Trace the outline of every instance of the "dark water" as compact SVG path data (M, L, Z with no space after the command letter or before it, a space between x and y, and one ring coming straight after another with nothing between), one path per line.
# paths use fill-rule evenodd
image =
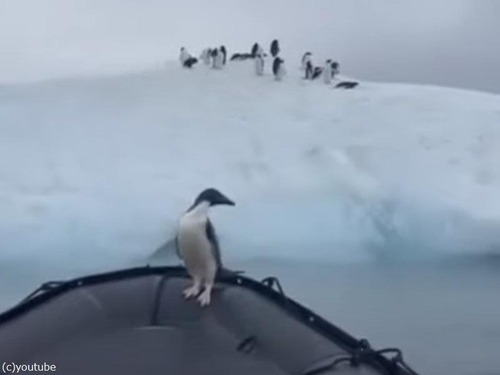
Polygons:
M232 264L239 269L244 269L248 276L258 278L273 275L279 278L287 294L358 338L367 338L375 348L400 347L408 363L421 374L436 375L499 375L500 369L500 259L483 257L431 262L406 263L372 263L341 265L337 264L286 262L282 260L262 260ZM80 268L55 270L43 269L37 265L3 264L0 277L0 310L12 305L43 281L80 275L84 273Z

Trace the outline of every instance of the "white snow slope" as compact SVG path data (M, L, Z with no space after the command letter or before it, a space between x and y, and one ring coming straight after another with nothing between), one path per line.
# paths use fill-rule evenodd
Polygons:
M495 252L500 242L500 96L434 87L363 82L358 89L347 91L330 88L321 82L304 82L292 67L283 82L275 82L271 76L255 77L252 63L232 63L223 71L213 71L201 66L187 71L172 63L160 69L122 76L55 81L15 86L0 86L0 263L7 269L19 264L41 267L57 264L74 271L111 265L115 268L142 259L172 235L176 219L204 187L217 187L238 203L234 208L221 207L214 210L214 219L222 241L226 262L266 257L348 262L384 257L400 259Z

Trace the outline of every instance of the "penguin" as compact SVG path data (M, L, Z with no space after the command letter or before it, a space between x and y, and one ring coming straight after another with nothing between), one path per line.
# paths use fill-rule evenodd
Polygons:
M358 86L359 84L359 82L351 81L343 81L339 83L335 86L337 88L352 89Z
M196 64L198 61L198 59L194 57L190 56L184 63L184 66L188 68L192 68L192 66Z
M199 59L203 61L206 66L210 65L210 61L211 49L209 48L205 48L202 52Z
M261 76L263 75L264 71L264 64L265 62L263 57L260 53L255 56L254 61L255 67L255 71L256 75Z
M279 53L280 52L279 43L277 39L274 39L271 43L270 48L270 52L272 56L273 57L277 57L277 56Z
M263 47L259 45L257 51L257 55L261 55L262 58L265 58L267 56L263 48L261 48Z
M311 61L312 53L310 52L306 52L303 56L301 62L301 70L303 70L305 71L307 67L307 63ZM307 77L306 78L307 80Z
M216 48L215 48L213 49L212 50L211 56L212 60L212 68L216 69L217 68L218 58L219 60L218 54L219 56L219 50Z
M311 79L314 80L321 76L322 72L323 72L323 68L318 66L316 66L315 68L314 66L312 77Z
M311 60L307 60L305 64L305 77L303 78L311 80L313 79L314 68L312 63Z
M323 79L325 84L330 84L332 80L332 61L333 60L330 59L326 60L324 69L323 70Z
M189 53L187 51L185 47L181 47L180 52L179 61L180 59L181 66L185 67L185 62L191 57Z
M253 58L257 57L257 55L259 48L260 47L258 43L254 43L251 49L251 54Z
M276 81L281 81L286 72L284 66L284 60L276 56L273 62L272 70Z
M211 293L215 280L216 276L219 272L224 270L222 263L219 245L215 230L208 216L210 207L218 205L224 205L235 206L234 202L225 196L215 188L207 188L200 193L186 212L180 217L176 241L176 245L178 254L185 264L188 273L192 280L192 285L183 291L183 295L187 299L197 296L197 300L201 306L206 306L210 304L211 300Z
M220 51L222 55L222 65L226 65L227 57L227 51L225 46L223 44L220 48Z
M335 78L335 74L336 76L339 72L339 63L336 61L335 61L331 63L332 75L332 79Z
M217 51L217 53L214 59L214 68L218 69L222 69L222 68L224 61L224 54L221 48L220 47Z
M254 58L251 53L235 53L231 56L230 61L243 61ZM264 54L263 56L265 56Z
M230 61L239 60L241 60L242 56L241 58L242 54L240 53L235 53L231 56Z

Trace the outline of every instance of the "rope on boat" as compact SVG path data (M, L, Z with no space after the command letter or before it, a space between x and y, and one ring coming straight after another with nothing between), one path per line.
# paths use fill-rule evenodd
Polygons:
M395 356L389 359L392 365L391 368L386 368L387 372L387 375L401 375L400 367L409 375L418 375L403 359L402 350L395 348L389 348L378 350L373 350L366 339L362 339L358 341L358 345L355 349L352 355L343 356L335 359L329 364L320 368L316 368L300 375L318 375L323 372L331 370L335 370L336 367L343 363L347 363L353 367L357 367L363 363L372 364L376 363L377 357L387 354L391 354L395 353Z
M276 287L277 291L282 295L280 296L286 297L286 296L282 287L280 283L278 278L274 277L270 276L272 277L268 277L262 280L261 283L271 288L272 288Z

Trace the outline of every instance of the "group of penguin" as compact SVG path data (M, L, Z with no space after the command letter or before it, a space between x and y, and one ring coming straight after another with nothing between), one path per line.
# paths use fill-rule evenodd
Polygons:
M227 62L227 48L223 45L215 48L205 48L200 54L199 59L189 54L184 46L180 51L180 62L183 67L187 68L191 68L201 60L204 64L213 68L214 69L221 69ZM250 53L236 53L231 56L231 61L240 60L253 59L255 63L255 73L260 76L264 74L264 67L266 54L261 46L257 43L255 43L252 48ZM284 60L278 56L280 49L278 40L274 39L271 43L270 48L270 52L273 58L272 70L276 80L281 80L286 72L284 68Z
M254 45L252 46L250 54L244 54L237 53L232 56L230 60L244 60L248 58L253 59L254 63L255 71L256 75L261 76L264 74L265 59L264 59L267 55L262 47L258 43L254 43ZM273 59L272 67L272 71L275 78L278 81L282 79L286 72L284 65L284 60L278 56L280 51L279 41L276 39L271 42L270 47L270 53Z
M315 67L312 62L312 52L307 52L302 56L301 68L305 73L304 79L312 80L316 79L322 75L325 83L330 84L335 75L339 73L339 63L330 59L327 59L324 67L317 66Z
M227 60L227 51L224 45L217 48L207 48L202 51L200 58L205 64L205 65L210 66L215 69L220 69L226 64ZM188 68L192 68L197 62L198 64L199 59L190 55L184 46L180 51L180 62L182 66Z
M265 58L267 55L261 45L254 43L251 49L251 53L236 53L232 55L230 60L233 61L237 60L238 61L250 59L254 59L254 63L255 71L256 75L261 76L264 74ZM286 72L284 65L284 60L279 56L280 48L278 40L274 39L270 45L270 53L273 59L272 67L272 71L275 78L278 81L282 79Z
M216 69L221 69L227 62L227 50L224 45L214 48L205 48L199 57L199 59L190 55L184 46L180 52L180 61L182 66L186 68L192 68L200 59L206 65ZM327 59L324 66L314 66L312 62L312 52L307 52L302 56L301 68L304 72L304 79L309 80L314 80L322 76L325 84L330 84L335 77L339 72L339 63L331 59ZM259 44L255 43L252 47L250 53L234 53L229 60L234 61L240 61L250 59L254 60L255 75L261 76L264 74L265 58L267 55ZM275 80L281 81L286 73L284 61L279 55L280 51L280 46L278 40L274 39L270 45L269 51L272 57L272 70ZM336 87L350 89L356 87L359 83L351 81L345 81L337 84Z

